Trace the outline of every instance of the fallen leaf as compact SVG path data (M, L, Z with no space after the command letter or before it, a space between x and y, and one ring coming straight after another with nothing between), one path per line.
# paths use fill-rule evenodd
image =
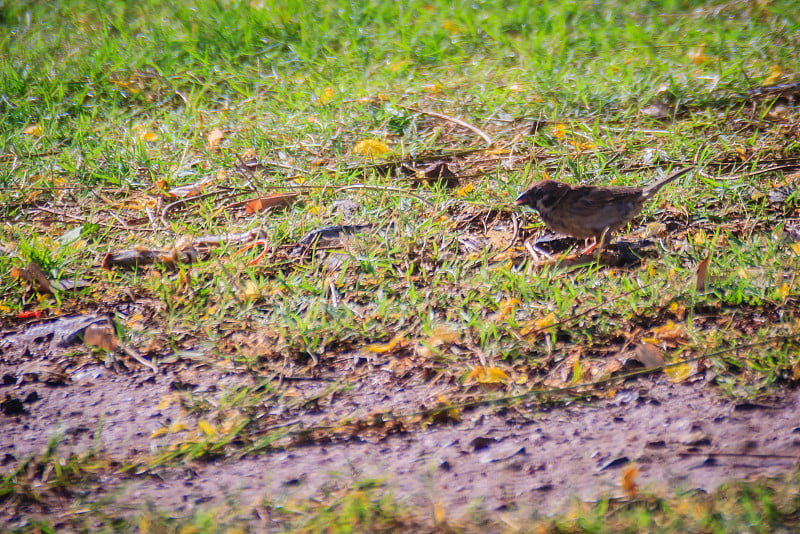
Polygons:
M40 137L42 135L43 131L42 127L38 124L34 124L26 127L22 130L22 134L29 135L36 137Z
M474 183L470 183L458 189L455 193L457 197L463 198L465 197L474 190Z
M353 151L357 154L365 156L376 156L385 154L391 150L388 146L380 141L373 139L365 139L360 141L354 146Z
M84 343L88 346L93 346L101 348L108 351L112 351L116 350L119 344L113 326L108 322L102 322L89 325L84 332Z
M685 340L687 337L683 326L670 320L668 322L661 326L653 328L651 332L652 337L661 341L678 341Z
M685 363L680 363L676 365L665 368L664 371L670 381L674 383L682 382L697 373L697 361Z
M626 495L630 497L635 497L638 493L638 487L635 481L639 473L637 466L628 466L623 472L621 479L621 485Z
M762 83L763 86L767 86L775 84L781 77L783 73L782 69L780 65L772 65L769 73Z
M694 64L699 65L713 60L713 58L705 54L705 43L702 44L688 53L689 58Z
M468 374L464 382L466 384L476 383L483 384L505 384L510 382L511 380L508 374L498 367L486 367L478 365Z
M298 193L275 193L267 196L254 199L246 203L245 208L246 213L250 214L269 209L274 209L291 205L298 197Z
M173 188L166 194L173 198L186 198L198 195L202 193L208 185L212 184L215 180L215 177L209 176L197 182Z
M395 347L400 346L404 346L408 343L404 334L398 334L387 343L381 344L375 344L366 346L365 350L378 354L385 353L392 351Z
M19 280L23 280L32 284L35 290L42 294L54 294L51 284L47 276L38 264L31 262L24 268L12 268L10 272L11 277Z
M207 146L209 150L214 150L218 149L221 142L225 136L223 131L219 129L213 129L207 136Z
M711 256L710 250L707 255L700 263L697 268L696 273L696 291L699 293L703 293L707 290L708 284L708 268Z

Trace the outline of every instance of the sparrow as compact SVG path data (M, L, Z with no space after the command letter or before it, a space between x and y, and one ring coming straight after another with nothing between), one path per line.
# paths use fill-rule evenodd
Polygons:
M595 238L594 245L585 250L582 254L586 254L599 245L601 250L609 242L611 234L624 226L640 213L645 203L664 186L693 169L695 167L687 167L656 181L645 187L571 185L553 180L542 180L534 182L527 191L516 198L515 205L526 205L536 210L547 227L557 233L583 239Z

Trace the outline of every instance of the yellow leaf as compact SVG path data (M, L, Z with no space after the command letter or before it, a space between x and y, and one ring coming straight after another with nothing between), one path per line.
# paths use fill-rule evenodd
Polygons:
M403 346L407 344L404 334L398 334L387 343L383 344L375 344L365 347L365 350L375 353L379 354L389 352L393 350L397 345Z
M354 146L353 151L358 154L365 156L375 156L385 154L391 150L388 146L380 141L373 139L366 139L360 141Z
M639 473L637 466L628 466L623 472L621 479L621 485L626 495L633 497L638 494L638 487L635 480Z
M427 344L433 347L439 347L446 344L452 344L458 342L460 339L460 333L452 327L446 326L438 326L431 333L431 335L427 341Z
M777 292L778 294L782 299L786 299L791 293L791 288L789 284L785 283L778 288Z
M180 420L176 420L169 426L168 431L170 433L176 433L182 431L188 430L188 429L187 425Z
M707 239L707 237L704 231L700 230L701 231L696 232L693 237L693 242L697 245L701 245L705 243Z
M554 312L550 312L546 316L530 322L528 323L527 327L523 328L520 333L524 336L544 330L556 323L556 316Z
M455 193L457 197L463 198L465 197L474 190L474 183L470 183L458 189Z
M326 87L323 91L322 95L319 98L319 105L325 105L331 102L335 94L334 88L330 87Z
M472 369L465 379L465 384L468 384L476 382L482 384L488 384L509 383L511 380L508 374L501 369L496 367L484 367L479 365Z
M158 139L158 135L152 132L148 131L141 131L139 134L139 139L143 140L147 142L154 142Z
M686 334L682 325L676 323L671 320L664 325L657 327L652 330L652 335L655 339L663 341L673 341L686 339Z
M713 60L713 58L705 54L705 42L697 48L690 51L688 55L693 64L699 65Z
M261 292L260 288L256 282L250 279L248 279L244 284L242 290L243 294L242 295L245 299L250 300L254 300L261 296Z
M800 241L793 243L790 247L794 255L800 256Z
M684 381L697 373L697 361L693 362L683 363L673 366L663 369L671 382L676 383Z
M221 142L224 138L224 134L222 130L218 129L213 129L207 136L207 146L209 150L213 150L218 149Z
M446 513L444 505L438 500L433 504L434 525L444 525L446 520Z
M151 433L150 438L150 439L154 439L162 436L167 434L168 430L167 428L163 427L158 429L157 429Z
M464 32L464 29L456 22L451 19L447 19L441 23L442 27L452 36Z
M171 394L167 395L163 395L156 407L159 411L167 409L172 403L175 399L175 395Z
M410 65L412 62L408 60L401 60L395 62L389 66L389 70L392 72L396 72L401 70Z
M198 423L198 428L207 436L212 436L217 434L217 429L213 425L202 419Z
M770 71L768 75L765 79L762 84L763 86L767 86L775 84L781 77L783 73L781 66L777 65L771 65Z
M430 84L422 86L422 90L429 93L434 94L441 93L442 91L442 87L441 85L437 83L432 83L434 84Z
M579 150L593 150L597 148L596 144L588 142L576 140L569 140L569 144Z
M22 134L29 135L36 137L40 137L42 135L43 131L42 127L38 124L34 124L26 127L22 130Z

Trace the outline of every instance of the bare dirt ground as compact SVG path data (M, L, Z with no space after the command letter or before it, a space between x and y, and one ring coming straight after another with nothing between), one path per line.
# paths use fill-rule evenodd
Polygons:
M796 467L800 451L800 392L794 389L758 402L734 402L724 398L703 374L693 382L672 384L662 375L620 382L613 397L548 405L533 404L465 410L456 418L435 425L408 424L391 432L353 434L238 456L181 462L125 473L109 470L87 486L89 495L111 498L121 510L138 510L149 500L159 508L189 512L199 506L236 505L261 516L269 513L264 504L309 497L368 478L384 479L395 495L417 506L443 505L452 517L477 509L545 513L563 511L574 499L591 500L620 493L621 472L628 465L638 466L640 487L657 489L700 488L709 491L725 481L786 473ZM168 445L169 437L152 437L152 433L184 416L176 405L163 406L160 400L180 389L215 403L229 387L255 383L248 374L185 361L156 373L132 364L128 370L85 361L77 366L74 348L58 346L58 339L19 337L39 322L4 334L0 362L2 409L0 416L0 461L4 472L10 472L31 456L43 454L52 438L58 434L58 457L90 451L112 463L142 458ZM445 387L405 385L402 375L390 369L362 374L345 392L328 399L324 414L368 413L429 405ZM23 514L55 514L67 501L6 503L0 507L0 524L12 524ZM297 394L309 398L328 387L324 378L298 383ZM325 420L321 410L311 410L288 424L313 425Z

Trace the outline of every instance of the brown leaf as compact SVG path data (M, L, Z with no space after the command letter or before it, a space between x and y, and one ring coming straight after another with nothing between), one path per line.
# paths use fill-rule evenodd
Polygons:
M710 250L705 259L702 260L698 266L696 272L696 290L698 293L702 293L706 291L708 283L708 268L711 255Z
M207 136L207 146L209 150L214 150L218 149L221 142L224 139L225 135L223 131L219 129L213 129Z
M84 343L88 346L92 346L99 347L108 351L116 350L118 346L118 341L114 330L110 322L104 322L100 323L93 323L86 328L84 332Z
M54 293L48 278L39 265L35 263L31 262L24 268L13 268L10 273L13 278L20 279L30 283L33 285L36 291L42 294L52 294Z
M633 350L633 358L641 363L647 369L659 367L665 364L665 360L663 355L663 351L653 344L647 343L641 343Z
M277 193L263 197L257 198L247 202L245 206L245 210L247 214L251 214L268 209L274 209L291 205L298 197L298 194L294 193Z

